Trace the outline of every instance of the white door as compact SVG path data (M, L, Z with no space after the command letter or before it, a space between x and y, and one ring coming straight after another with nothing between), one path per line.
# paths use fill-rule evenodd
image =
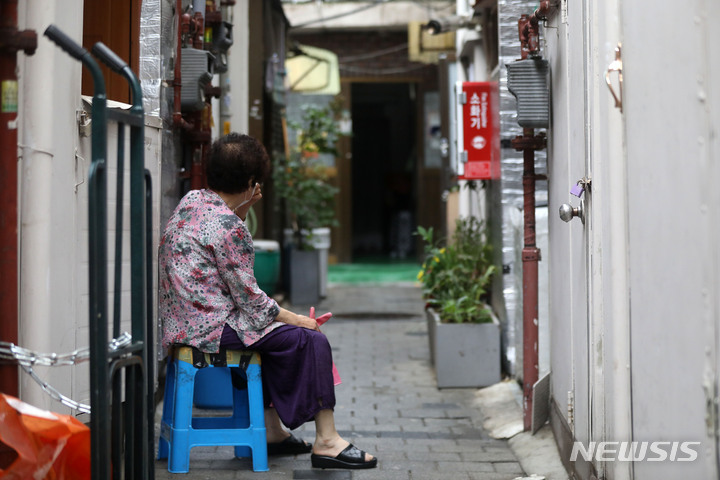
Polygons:
M556 404L567 422L573 436L586 444L591 438L590 426L591 384L589 380L590 358L588 347L589 326L588 309L588 243L591 222L583 224L578 217L565 224L558 215L559 207L565 203L577 208L581 200L569 194L571 189L579 179L588 176L587 149L587 97L584 73L587 69L584 41L587 26L584 20L585 1L563 15L557 15L544 31L547 44L545 50L551 68L553 107L552 124L548 132L549 238L548 266L550 291L549 303L551 340L552 395Z
M631 346L632 440L671 442L662 446L669 456L665 461L642 461L633 463L634 479L717 479L717 359L720 261L718 252L720 216L720 198L717 187L720 177L720 62L716 41L716 27L720 19L720 3L716 0L693 0L687 2L624 0L620 4L623 76L623 112L625 124L627 178L628 276ZM672 462L673 442L701 442L692 447L699 455L695 461L681 462L677 459L693 456L680 451Z
M618 0L603 2L585 0L577 3L564 2L560 12L546 30L547 50L553 73L553 120L549 148L551 249L550 253L553 397L566 416L576 440L587 446L593 442L630 440L630 375L626 366L629 362L629 324L627 278L627 227L623 116L616 108L605 82L605 70L614 57L619 34ZM558 209L563 202L579 208L581 200L569 192L580 179L590 180L590 184L582 195L585 223L577 217L565 225L558 216ZM593 462L600 478L629 478L628 465ZM589 476L586 465L576 465L580 473Z

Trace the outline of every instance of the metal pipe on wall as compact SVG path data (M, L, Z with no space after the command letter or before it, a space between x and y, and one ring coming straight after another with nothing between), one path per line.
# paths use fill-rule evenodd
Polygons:
M193 0L193 9L195 13L199 13L203 19L204 17L205 19L206 7L206 0Z
M77 245L80 216L75 204L84 178L84 155L78 136L77 111L82 105L80 97L81 69L71 57L44 38L38 41L37 53L31 57L18 57L20 85L20 108L18 139L22 147L20 195L21 238L20 261L20 319L19 342L23 347L46 352L65 352L87 345L80 332L85 320L77 314L80 307L78 299L85 287L74 280L82 274ZM55 0L46 2L19 2L23 8L19 21L27 28L43 31L52 22L73 33L75 41L80 41L82 29L82 0ZM68 369L50 371L50 367L38 367L35 371L44 380L68 387L68 395L82 402L86 380ZM64 407L57 404L27 374L20 377L20 393L22 400L39 407L65 413ZM57 238L70 239L64 242L58 242ZM59 70L63 75L52 75Z
M522 179L524 198L524 246L522 252L523 274L523 393L524 431L529 431L532 427L532 400L533 388L539 377L538 353L538 327L539 323L538 302L538 263L541 257L541 253L536 243L535 200L535 189L536 181L547 177L535 174L535 151L546 147L546 143L544 134L535 135L533 128L523 128L523 136L518 136L512 140L512 146L517 150L523 152L523 175Z
M4 280L3 287L0 291L0 340L18 343L18 223L17 174L17 131L15 127L10 128L10 122L16 122L17 108L8 110L3 102L3 107L0 116L0 160L2 164L2 175L0 175L0 275ZM15 74L15 53L4 47L0 53L0 80L2 84L3 100L7 89L11 90L14 84L15 100L17 103L17 78ZM2 10L0 14L0 28L3 41L17 26L17 2L2 2ZM0 392L18 396L18 368L13 365L0 365Z
M542 255L536 243L535 200L536 180L545 180L547 176L535 174L535 151L546 147L546 139L544 134L535 135L533 128L523 128L523 135L515 138L512 142L514 149L523 151L524 245L522 252L523 274L523 394L524 431L532 430L533 388L539 377L539 357L538 346L539 340L538 273L538 263ZM524 61L530 55L537 56L539 51L539 21L545 19L555 11L555 5L543 0L531 16L522 15L518 21L518 31L521 47L521 56Z
M183 118L181 111L181 89L182 85L181 78L181 54L183 34L188 33L190 29L190 14L182 14L182 0L177 0L176 5L176 14L178 17L176 56L174 65L173 92L173 122L175 126L185 129L191 128Z
M502 245L501 260L506 272L496 281L504 293L497 307L503 321L502 331L503 341L506 346L503 358L503 368L510 374L520 378L522 374L522 271L521 267L523 189L522 182L523 152L517 152L508 141L501 144L501 160L502 180L498 186L499 190L490 203L491 215L503 219L498 241ZM500 119L503 138L510 139L522 134L523 129L517 122L517 99L506 87L508 76L506 67L518 59L518 18L524 13L533 11L538 2L529 0L498 0L499 73L498 78L500 86ZM544 181L536 185L536 204L541 207L547 204L547 187ZM545 153L539 150L535 155L535 171L545 173ZM545 364L544 352L540 351L540 375L549 367L549 354ZM543 292L541 281L539 291L540 301L540 316L544 315ZM540 264L539 269L540 279L544 278L548 268ZM541 347L545 338L541 333ZM544 227L538 225L538 233Z
M175 127L183 130L184 136L183 171L180 176L189 182L189 189L199 189L207 186L204 171L204 158L211 141L212 135L210 125L212 120L211 115L210 97L220 97L220 87L205 86L206 106L201 110L182 113L182 60L183 40L187 41L187 47L203 50L206 26L210 29L213 24L221 22L221 14L216 8L214 1L205 4L203 12L195 11L192 16L188 13L182 13L182 0L177 0L176 7L178 26L177 45L173 85L174 89L173 123Z
M540 258L540 251L536 244L535 199L535 193L534 148L524 148L523 155L524 159L523 180L524 202L524 247L522 251L523 273L523 392L524 418L524 431L532 429L532 390L539 377L538 350L539 331L538 326L538 262ZM534 129L524 129L524 137L534 138Z

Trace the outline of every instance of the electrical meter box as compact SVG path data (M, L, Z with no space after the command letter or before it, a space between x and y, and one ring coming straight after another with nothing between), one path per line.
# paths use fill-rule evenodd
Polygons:
M548 80L549 74L549 64L547 60L539 58L527 58L529 59L515 61L506 65L508 76L508 90L517 98L517 121L520 126L527 128L545 128L549 127L550 112Z
M202 110L205 103L204 94L204 87L212 81L213 73L214 56L209 51L192 48L181 48L181 108L183 112Z

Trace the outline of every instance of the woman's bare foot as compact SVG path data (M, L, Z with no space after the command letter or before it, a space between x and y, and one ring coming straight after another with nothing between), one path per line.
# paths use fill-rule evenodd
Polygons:
M284 429L281 421L274 408L265 409L265 422L267 443L279 443L290 437L290 433Z

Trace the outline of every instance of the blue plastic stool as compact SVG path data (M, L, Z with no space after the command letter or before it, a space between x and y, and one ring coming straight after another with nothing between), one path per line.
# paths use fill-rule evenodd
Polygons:
M252 457L254 471L268 471L267 445L261 377L261 364L259 352L228 350L218 363L218 355L203 354L196 350L194 359L192 347L175 347L168 358L161 431L159 442L158 459L168 458L168 471L172 473L188 473L190 448L197 446L235 446L235 457ZM226 366L246 379L247 389L233 388L233 414L229 417L192 417L194 381L200 366L211 368L215 366Z

